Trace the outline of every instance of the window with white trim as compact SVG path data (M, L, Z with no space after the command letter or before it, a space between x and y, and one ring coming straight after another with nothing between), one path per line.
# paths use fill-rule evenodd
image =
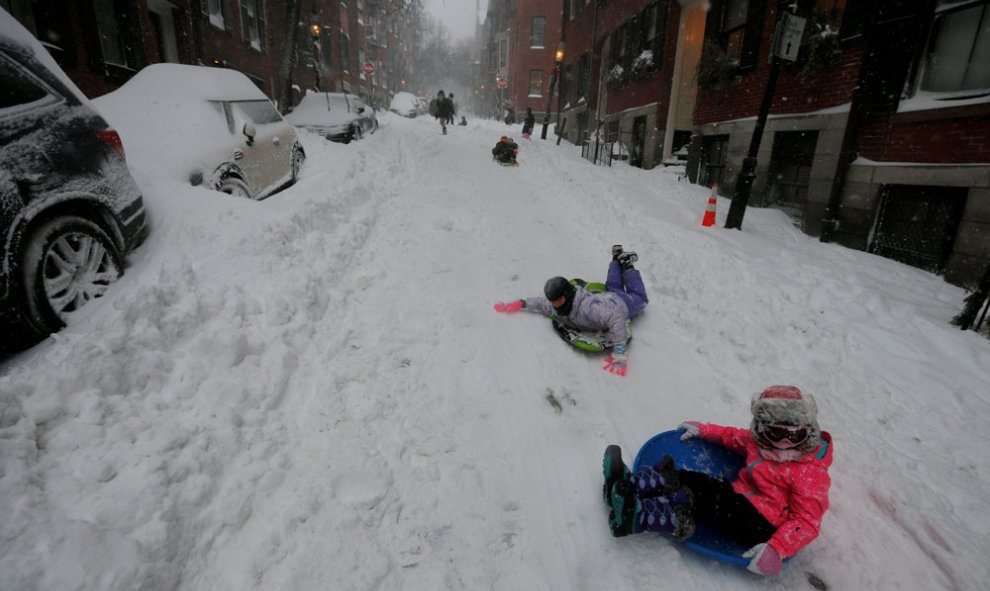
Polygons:
M211 25L221 29L225 29L227 25L225 11L225 0L201 0L201 8L203 13L207 15Z
M99 37L104 63L125 67L132 65L128 63L127 49L116 13L113 0L94 0L97 24L97 32Z
M533 97L542 97L543 81L543 69L535 69L529 71L529 89L528 96Z
M541 48L545 47L546 16L533 16L531 23L531 30L530 47L537 48Z
M920 88L926 91L967 94L980 93L990 93L990 2L984 0L959 6L959 2L940 2L946 9L937 13L933 25L928 51L925 57Z
M263 30L263 15L261 12L261 0L240 0L242 37L254 50L263 51L263 45L262 36Z

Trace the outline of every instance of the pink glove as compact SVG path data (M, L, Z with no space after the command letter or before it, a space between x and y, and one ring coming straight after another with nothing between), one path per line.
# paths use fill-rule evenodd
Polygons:
M614 353L605 359L605 365L603 366L603 370L621 376L625 376L627 372L627 356L624 354Z
M766 576L774 576L779 575L782 569L782 559L778 552L770 544L764 543L756 545L742 555L745 558L752 558L747 567L749 571Z
M494 306L495 312L506 313L511 313L516 312L525 307L525 302L521 300L517 300L509 303L497 302Z
M696 421L686 421L678 425L678 429L683 429L685 432L681 435L680 440L685 441L691 438L700 436L701 423Z

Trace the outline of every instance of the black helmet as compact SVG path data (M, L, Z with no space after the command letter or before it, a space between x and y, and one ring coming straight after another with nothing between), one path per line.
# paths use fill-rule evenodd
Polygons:
M546 298L551 301L556 300L564 295L568 301L572 299L575 293L575 288L568 280L561 276L557 276L550 279L546 282L544 290Z

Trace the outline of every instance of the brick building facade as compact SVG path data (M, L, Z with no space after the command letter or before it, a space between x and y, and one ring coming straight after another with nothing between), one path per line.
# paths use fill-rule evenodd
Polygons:
M273 100L288 30L289 2L263 0L0 0L0 7L8 11L42 41L70 77L88 97L95 97L115 90L146 64L168 62L233 68L245 74ZM408 43L420 14L400 9L399 3L388 0L317 0L300 4L294 49L291 81L294 103L308 89L351 92L384 106L410 74L402 50L412 50ZM374 74L365 76L363 65L367 61L375 66Z
M527 107L532 109L540 123L549 99L550 85L554 81L554 94L559 86L559 78L554 80L555 54L559 46L561 17L560 12L561 0L490 0L483 29L485 37L482 54L483 72L482 83L485 87L483 106L484 114L500 116L506 103L514 108L520 120ZM500 81L505 87L498 86Z
M802 0L798 2L712 0L705 31L706 40L688 169L692 181L707 185L716 183L730 196L750 140L771 67L768 63L774 29L783 9L793 6L807 20L798 61L783 65L760 146L751 205L777 207L789 215L806 233L894 259L944 275L948 281L965 286L974 285L990 262L990 135L990 61L976 49L990 44L990 28L966 25L990 21L990 1L896 0Z

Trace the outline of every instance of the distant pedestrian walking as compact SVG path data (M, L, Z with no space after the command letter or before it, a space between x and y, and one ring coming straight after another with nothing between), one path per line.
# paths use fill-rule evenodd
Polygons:
M525 139L529 139L533 131L535 124L535 117L530 107L526 107L526 112L524 116L524 122L523 127L522 134Z
M453 113L453 103L445 94L443 90L440 90L437 95L436 102L436 117L440 122L443 134L447 134L447 125L448 121L452 121Z

